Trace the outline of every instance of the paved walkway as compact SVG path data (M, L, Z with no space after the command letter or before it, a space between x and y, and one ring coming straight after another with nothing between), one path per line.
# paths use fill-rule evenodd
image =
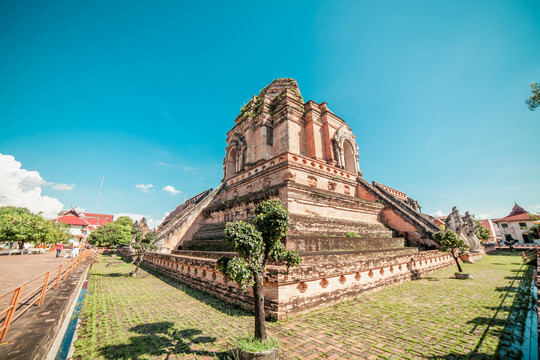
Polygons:
M268 323L269 332L280 340L283 359L457 359L461 358L488 359L498 356L505 359L521 359L520 349L522 318L527 306L527 286L521 286L531 279L531 267L522 265L519 256L491 255L475 264L466 264L464 269L474 275L474 280L457 280L452 278L454 268L443 269L421 279L360 296L356 299L283 321ZM142 278L133 278L127 275L134 267L117 259L104 257L104 262L94 265L83 311L84 322L79 331L75 356L81 359L185 359L227 358L234 347L235 339L253 333L253 315L199 291L191 289L168 278L147 274Z
M13 255L9 256L5 255L0 256L0 295L41 274L68 261L68 259L62 258L56 258L56 251L44 254L26 255ZM0 299L0 310L4 305L9 304L10 296ZM36 282L33 287L41 285ZM29 291L32 289L24 289ZM61 254L64 255L65 251Z

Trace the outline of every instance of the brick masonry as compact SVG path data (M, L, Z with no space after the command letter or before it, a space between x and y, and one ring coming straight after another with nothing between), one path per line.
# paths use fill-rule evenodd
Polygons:
M305 265L293 269L285 276L283 267L269 265L270 276L265 280L265 305L269 317L279 319L321 307L332 305L343 300L356 297L359 293L376 290L389 285L398 284L428 273L454 264L452 259L447 255L438 251L428 251L404 254L396 254L371 258L358 256L334 263ZM251 290L242 291L238 285L224 277L215 267L216 259L169 254L151 253L146 256L144 261L146 265L194 287L216 295L225 300L251 310L252 298Z

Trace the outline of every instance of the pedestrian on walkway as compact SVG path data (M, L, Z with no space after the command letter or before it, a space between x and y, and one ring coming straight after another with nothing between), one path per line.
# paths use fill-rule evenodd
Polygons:
M56 257L59 257L61 254L63 247L63 243L57 243L56 246Z

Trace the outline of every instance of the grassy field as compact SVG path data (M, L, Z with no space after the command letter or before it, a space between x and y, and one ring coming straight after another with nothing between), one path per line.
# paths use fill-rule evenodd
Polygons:
M464 264L465 271L473 273L474 280L457 280L452 278L454 268L444 269L410 282L365 295L338 305L281 321L269 323L269 332L280 340L282 359L314 359L318 358L347 359L487 359L492 358L521 359L520 346L526 312L530 299L529 285L533 267L521 265L521 258L516 254L489 255L476 264ZM237 338L250 334L253 330L253 315L202 292L190 288L164 276L146 272L143 278L133 278L128 275L135 267L116 257L106 256L92 267L88 294L85 300L76 348L75 359L198 359L229 358Z

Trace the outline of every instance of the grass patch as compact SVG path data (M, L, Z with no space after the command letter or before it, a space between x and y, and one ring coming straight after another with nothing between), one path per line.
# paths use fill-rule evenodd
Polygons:
M418 280L390 287L343 302L336 306L324 308L275 322L267 322L267 329L280 343L280 352L283 358L309 358L315 351L320 358L331 357L340 348L339 358L368 358L372 356L407 359L427 358L496 358L519 359L519 350L514 347L522 335L530 290L523 286L531 282L532 268L522 264L519 252L489 255L475 264L464 264L464 270L474 275L471 281L463 281L454 279L455 266L436 271ZM128 275L136 267L114 256L103 255L101 263L95 263L91 270L88 291L81 313L81 323L76 344L75 359L227 359L236 347L238 339L253 332L254 320L252 314L198 290L189 287L154 271L145 271L142 278L133 278Z
M275 349L280 347L279 342L275 337L269 336L265 342L261 341L253 336L249 336L238 339L237 343L237 347L243 351L256 352L261 352Z

